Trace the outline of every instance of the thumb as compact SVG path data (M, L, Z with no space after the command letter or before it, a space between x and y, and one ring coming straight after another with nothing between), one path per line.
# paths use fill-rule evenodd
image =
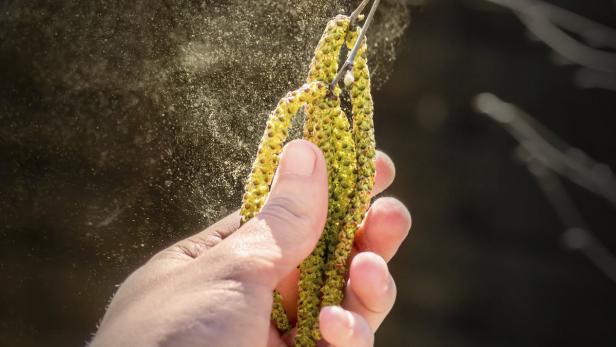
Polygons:
M273 289L281 280L307 257L315 246L322 232L327 216L327 204L328 194L327 173L324 156L316 145L304 140L296 140L287 144L283 150L277 172L267 200L260 213L220 244L220 251L226 250L232 254L235 272L246 279L257 281Z

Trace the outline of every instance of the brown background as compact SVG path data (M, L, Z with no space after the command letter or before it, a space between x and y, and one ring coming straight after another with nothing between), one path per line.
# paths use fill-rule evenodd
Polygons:
M312 48L304 42L316 42L325 19L351 4L323 1L322 7L264 0L261 9L278 17L251 16L248 11L230 10L240 2L180 1L171 6L164 2L120 4L99 1L79 6L70 1L49 2L3 1L0 17L0 215L0 346L83 345L93 331L116 284L160 248L201 228L238 206L242 183L267 110L279 96L301 79ZM596 159L615 167L616 99L612 91L578 88L574 82L576 67L555 65L552 51L543 44L530 41L516 16L480 1L435 0L406 12L394 1L385 1L380 21L386 18L402 28L408 15L412 23L403 36L390 80L375 94L377 145L391 155L398 167L397 180L387 193L406 202L414 215L413 232L390 266L398 281L399 301L377 335L377 346L608 346L616 343L616 287L581 255L561 246L563 227L528 171L512 154L516 144L501 127L471 109L473 95L487 90L523 108L563 138ZM614 211L601 199L573 185L566 185L592 229L610 250L616 250ZM571 0L556 3L608 25L616 24L616 9L610 1L583 2ZM382 26L374 31L376 74L386 76L397 31ZM199 17L230 20L236 27L219 29L214 19L198 21ZM201 37L220 38L226 31L235 34L225 40L208 40ZM264 59L274 51L283 52L279 59ZM264 36L262 43L245 39Z

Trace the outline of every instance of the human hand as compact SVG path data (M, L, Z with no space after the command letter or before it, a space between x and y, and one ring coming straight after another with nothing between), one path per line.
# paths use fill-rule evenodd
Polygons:
M292 340L293 330L281 337L270 321L272 292L276 287L283 295L285 308L293 323L296 313L298 272L296 268L315 246L325 223L327 212L327 176L324 158L319 149L308 141L296 140L285 146L268 200L259 215L239 228L239 213L231 214L203 231L160 252L132 274L120 287L110 304L91 346L287 346ZM325 307L320 312L320 327L325 344L360 347L373 345L374 333L392 307L396 294L395 284L385 262L391 259L408 233L411 221L409 213L402 203L392 198L381 198L374 202L356 236L343 307ZM386 155L378 152L376 180L373 194L377 194L392 183L394 175L394 165Z

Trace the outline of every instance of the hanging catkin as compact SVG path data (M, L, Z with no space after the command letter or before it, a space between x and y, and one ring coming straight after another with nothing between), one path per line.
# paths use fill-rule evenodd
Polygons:
M351 29L350 17L339 15L328 22L324 32L316 47L305 85L285 96L270 115L250 174L246 183L241 212L242 224L256 216L265 202L292 119L303 106L305 111L304 138L318 146L324 154L328 175L328 210L325 228L314 250L299 266L300 274L298 285L297 332L294 341L296 346L314 346L320 338L318 317L321 306L341 305L348 261L355 233L369 205L375 170L375 146L373 124L373 106L370 91L370 79L366 57L367 46L363 38L352 67L344 78L345 91L332 83L338 71L341 50L345 42L349 49L354 46L358 38L361 28ZM281 333L290 330L291 325L283 307L281 294L275 291L271 318ZM340 94L347 91L351 100L352 118L352 128L341 106Z

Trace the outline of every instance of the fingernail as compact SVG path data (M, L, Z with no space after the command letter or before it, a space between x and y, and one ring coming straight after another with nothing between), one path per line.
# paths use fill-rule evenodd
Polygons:
M301 141L293 141L285 146L280 161L279 174L293 174L303 176L311 176L314 170L316 159L316 154L311 146L307 142Z

